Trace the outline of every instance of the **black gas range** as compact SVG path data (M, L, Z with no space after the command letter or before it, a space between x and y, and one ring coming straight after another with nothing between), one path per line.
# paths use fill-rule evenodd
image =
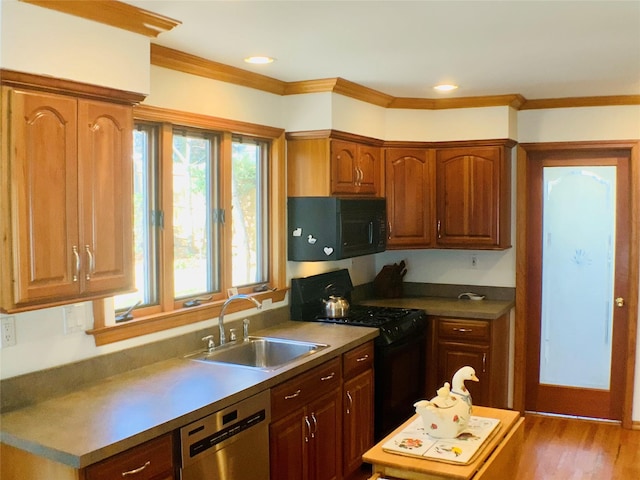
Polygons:
M308 277L292 279L291 292L291 316L292 320L332 323L380 328L380 335L376 340L376 345L389 345L404 339L423 332L426 326L426 316L423 310L355 304L350 305L348 316L339 318L330 318L325 315L324 301L331 295L336 295L346 298L351 304L351 293L353 286L347 269L334 271Z
M389 345L417 334L421 334L424 330L426 325L426 317L423 310L363 305L357 304L350 307L348 316L341 318L329 318L322 315L315 316L311 321L380 328L380 336L376 338L375 343L378 345Z
M374 428L376 442L416 412L412 404L425 397L426 363L426 337L427 317L423 310L364 305L360 304L350 305L348 316L341 318L328 318L325 314L325 301L332 295L344 297L351 303L351 293L353 287L348 270L343 269L307 277L292 279L290 297L291 319L299 321L320 322L345 325L374 327L379 329L380 334L374 341L375 399Z

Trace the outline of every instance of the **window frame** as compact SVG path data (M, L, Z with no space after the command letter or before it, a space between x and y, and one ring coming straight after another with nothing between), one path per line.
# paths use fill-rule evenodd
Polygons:
M255 293L256 298L263 300L282 301L286 294L286 181L284 129L144 105L134 107L134 122L158 125L158 155L162 158L171 157L173 148L172 139L173 129L183 127L205 130L220 135L220 191L221 207L229 213L231 204L231 164L232 140L234 136L253 137L269 142L267 166L268 210L268 285L273 290ZM110 303L103 300L94 301L94 328L86 333L93 335L97 346L205 320L218 316L227 295L226 289L231 285L231 221L227 220L227 229L223 228L221 234L221 291L215 293L211 299L195 307L183 307L184 299L174 299L173 267L171 262L173 255L168 256L166 252L173 252L173 207L172 188L167 188L173 181L171 168L167 168L167 162L162 160L158 164L160 196L158 208L164 212L164 228L160 231L159 288L159 304L133 310L134 320L113 325L112 312L106 312L105 307L109 308ZM240 301L229 305L228 312L252 308ZM253 293L253 285L238 288L238 293Z

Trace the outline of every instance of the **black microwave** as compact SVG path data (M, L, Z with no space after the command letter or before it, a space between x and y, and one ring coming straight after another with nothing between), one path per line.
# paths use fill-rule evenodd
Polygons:
M305 197L288 197L288 260L293 261L319 261L336 260L377 253L386 250L387 232L386 209L386 200L382 198Z

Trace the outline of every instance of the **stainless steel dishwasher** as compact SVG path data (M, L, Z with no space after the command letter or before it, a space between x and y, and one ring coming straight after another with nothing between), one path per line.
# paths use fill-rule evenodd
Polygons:
M181 480L269 480L269 436L270 408L270 391L267 390L181 428L180 432L181 442Z

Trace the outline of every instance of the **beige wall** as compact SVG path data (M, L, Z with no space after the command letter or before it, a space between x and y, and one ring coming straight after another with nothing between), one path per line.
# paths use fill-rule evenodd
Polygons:
M46 75L129 91L143 93L149 92L149 67L150 45L149 38L123 30L14 0L1 0L0 5L0 67L23 72Z

